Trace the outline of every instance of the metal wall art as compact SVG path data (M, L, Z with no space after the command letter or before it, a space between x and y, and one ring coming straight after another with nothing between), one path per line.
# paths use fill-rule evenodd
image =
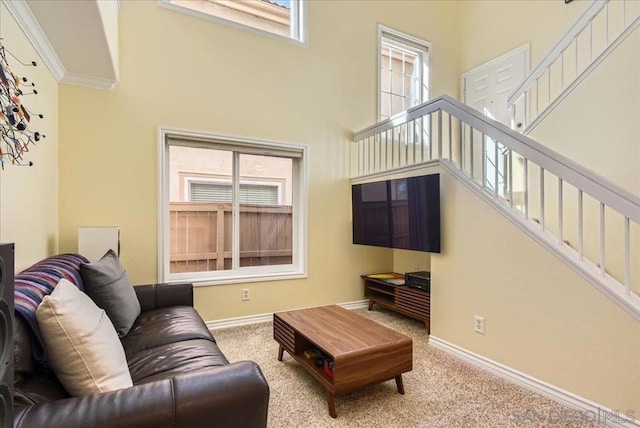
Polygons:
M29 81L26 77L15 74L10 68L7 58L7 53L23 66L37 66L36 62L22 63L18 58L5 48L0 38L0 162L0 166L3 170L6 162L16 165L32 166L33 162L24 160L24 154L29 151L29 145L34 144L46 136L30 128L30 122L33 117L43 118L43 114L33 114L22 104L22 98L29 95L38 95L34 83Z

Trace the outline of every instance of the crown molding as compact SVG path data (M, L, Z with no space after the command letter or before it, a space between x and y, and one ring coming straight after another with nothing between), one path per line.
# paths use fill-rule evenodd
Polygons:
M42 60L47 66L56 80L60 83L75 85L99 89L108 90L112 89L116 84L118 80L92 76L69 72L66 69L32 11L24 0L3 1L3 2ZM118 14L120 5L118 0L115 5Z
M92 76L69 72L67 72L59 82L65 84L74 85L93 88L98 89L107 90L111 90L116 85L117 81L116 79L111 79Z
M55 51L31 10L24 0L14 0L3 2L26 36L58 82L61 82L64 77L67 73L66 69Z

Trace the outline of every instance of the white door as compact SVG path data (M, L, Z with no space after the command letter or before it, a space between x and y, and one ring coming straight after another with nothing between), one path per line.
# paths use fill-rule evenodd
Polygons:
M524 128L524 112L516 112L516 117L513 125L511 113L507 108L507 99L516 88L524 79L529 70L529 45L527 44L476 68L462 75L463 102L469 106L498 121L516 130ZM492 191L497 190L500 195L504 197L508 190L505 170L507 153L504 146L485 136L485 153L483 158L485 175L484 180L485 186Z

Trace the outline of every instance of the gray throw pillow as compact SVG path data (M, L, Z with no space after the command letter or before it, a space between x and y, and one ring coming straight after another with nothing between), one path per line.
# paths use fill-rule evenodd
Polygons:
M140 305L132 285L123 268L117 256L113 250L109 250L101 259L94 263L80 264L80 272L84 285L85 292L96 304L106 312L120 337L126 336L141 311Z

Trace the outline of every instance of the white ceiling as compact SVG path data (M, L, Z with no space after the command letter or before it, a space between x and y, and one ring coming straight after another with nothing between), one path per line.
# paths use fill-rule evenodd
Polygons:
M31 0L15 0L5 3L58 81L65 83L109 89L116 85L118 74L118 27L117 20L119 9L118 0L61 0L53 1Z

